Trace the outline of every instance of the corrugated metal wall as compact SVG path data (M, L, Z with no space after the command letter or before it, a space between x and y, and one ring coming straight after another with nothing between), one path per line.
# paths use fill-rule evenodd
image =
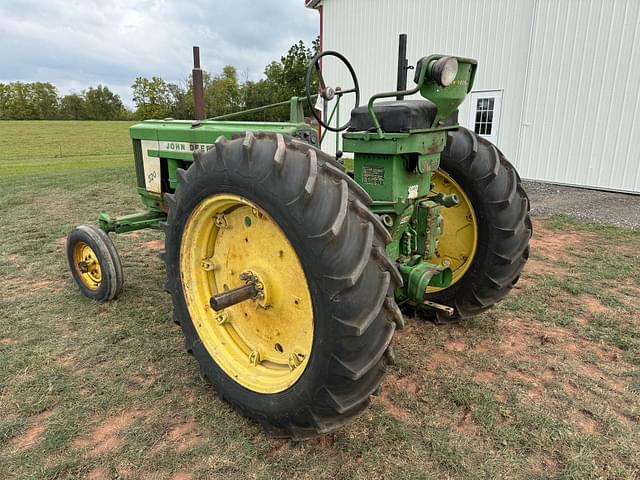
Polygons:
M640 55L640 0L539 0L537 8L531 54L531 64L517 164L522 177L554 182L616 190L640 192Z
M352 61L361 83L363 104L375 92L395 89L398 34L408 33L408 59L413 65L419 57L436 52L469 56L479 59L479 68L474 90L503 90L500 132L497 143L525 178L601 188L640 192L640 58L640 0L450 0L446 2L423 0L324 0L324 50L339 50ZM335 85L348 85L347 76L328 62L324 78ZM467 124L468 105L463 105L460 114L461 124ZM334 148L334 139L329 137L323 146L330 151ZM341 112L342 120L350 111L346 104Z

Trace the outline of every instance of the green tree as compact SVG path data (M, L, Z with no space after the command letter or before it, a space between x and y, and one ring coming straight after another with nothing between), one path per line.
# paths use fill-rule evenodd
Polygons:
M8 110L12 97L12 89L11 84L0 83L0 120L10 119Z
M27 97L27 101L31 104L34 115L32 118L39 119L52 119L57 116L59 100L57 89L55 86L48 82L34 82L27 85L26 93Z
M9 102L7 106L7 110L9 118L17 120L37 119L36 113L31 98L31 89L29 84L21 82L14 82L11 84L11 94Z
M126 110L119 96L109 90L107 86L99 85L96 87L90 87L83 92L84 102L84 109L85 113L84 118L91 120L116 120L126 118Z
M71 94L65 95L60 99L59 118L69 120L81 120L85 118L85 100L83 96L78 94L73 93Z
M172 100L171 117L178 119L189 119L195 117L194 110L195 112L192 90L192 83L190 78L188 78L186 87L176 83L169 83L168 86L169 91Z
M286 55L266 66L264 72L265 78L255 81L247 81L240 85L236 68L230 65L225 66L220 74L215 75L205 72L203 76L204 96L207 117L213 117L246 109L259 107L287 100L293 96L304 96L306 69L311 58L317 53L320 39L316 39L309 48L301 40L290 47ZM152 118L193 118L194 112L192 80L190 76L183 84L169 83L159 77L146 78L138 76L132 85L133 99L136 105L135 117L139 119ZM245 115L247 120L283 121L289 119L289 107L285 106L263 112ZM317 90L317 86L313 85L312 90Z
M293 96L305 96L305 82L306 72L309 62L317 53L319 49L319 38L313 42L311 48L307 47L302 40L291 46L286 55L279 60L272 62L266 66L264 72L265 78L255 82L246 82L243 88L243 95L246 107L251 108L287 100ZM259 119L271 121L286 121L289 117L289 107L286 106L264 112ZM317 91L317 83L314 78L313 91Z
M240 110L243 106L242 98L238 81L236 68L230 65L228 65L223 68L222 74L213 77L208 74L204 74L204 97L206 108L206 113L208 117L212 117Z
M137 77L132 86L133 92L133 100L136 105L136 110L135 115L137 119L162 118L171 117L173 113L175 102L174 94L169 83L159 77L154 76L150 79L142 77Z
M14 83L4 84L0 90L0 118L21 120L30 119L51 119L56 117L58 109L58 95L56 87L50 83L46 82L22 83L24 82L12 82Z
M242 96L245 109L249 109L256 108L275 103L277 103L282 100L274 90L270 82L262 79L256 82L250 81L245 82L241 89ZM285 115L281 112L288 111L288 107L283 108L271 109L265 111L248 114L242 118L247 120L266 121L276 121Z

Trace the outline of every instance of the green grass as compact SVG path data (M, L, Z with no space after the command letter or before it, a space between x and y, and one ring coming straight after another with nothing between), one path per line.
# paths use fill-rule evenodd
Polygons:
M131 150L131 142L128 135L128 128L133 122L112 121L108 122L87 121L1 121L0 126L0 178L37 174L47 174L78 169L93 169L123 166L130 162Z
M640 475L640 325L640 232L583 224L562 216L536 220L532 258L516 289L496 308L462 325L437 327L413 317L394 340L398 360L371 408L346 428L318 440L296 443L273 439L231 409L199 375L195 360L184 351L181 333L171 321L170 300L163 290L164 268L151 241L162 240L159 232L141 232L114 237L126 274L126 291L117 301L99 305L82 297L68 275L64 251L64 236L75 224L94 222L100 208L117 215L139 210L126 123L56 122L0 122L0 263L2 328L0 332L0 479L83 478L171 478L182 472L196 478L428 478L633 478Z

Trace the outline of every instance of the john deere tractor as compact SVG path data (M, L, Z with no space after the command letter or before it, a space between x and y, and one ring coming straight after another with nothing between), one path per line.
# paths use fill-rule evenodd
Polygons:
M359 106L360 88L352 66L340 53L327 51L313 58L307 72L307 98L291 98L289 123L232 121L226 118L203 120L148 120L131 127L138 192L147 211L117 218L100 213L97 226L80 225L68 235L67 254L71 272L83 294L100 302L114 299L123 290L123 274L120 258L108 234L147 228L162 229L165 234L166 289L172 297L174 321L181 326L187 347L219 394L244 414L284 437L307 438L337 429L363 411L382 382L387 365L394 362L392 343L395 330L404 327L403 309L430 314L437 321L468 318L492 307L513 288L527 259L532 229L528 214L529 202L514 168L493 144L457 124L457 110L472 87L477 64L473 59L440 55L422 57L415 67L415 88L373 95L365 106ZM318 128L304 122L305 101L323 129L341 132L342 148L353 160L353 169L346 172L341 155L329 155L319 148ZM328 84L322 74L321 60L330 56L345 64L354 84L348 88ZM348 123L331 126L331 115L320 115L315 108L318 94L324 106L355 98ZM379 100L420 93L424 100ZM313 87L312 77L317 78L319 93Z

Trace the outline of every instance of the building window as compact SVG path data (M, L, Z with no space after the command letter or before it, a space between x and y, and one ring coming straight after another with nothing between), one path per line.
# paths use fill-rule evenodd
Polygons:
M477 100L475 121L474 130L476 134L490 136L492 133L493 121L493 117L495 105L495 99L492 97L487 97L485 98L478 98Z

